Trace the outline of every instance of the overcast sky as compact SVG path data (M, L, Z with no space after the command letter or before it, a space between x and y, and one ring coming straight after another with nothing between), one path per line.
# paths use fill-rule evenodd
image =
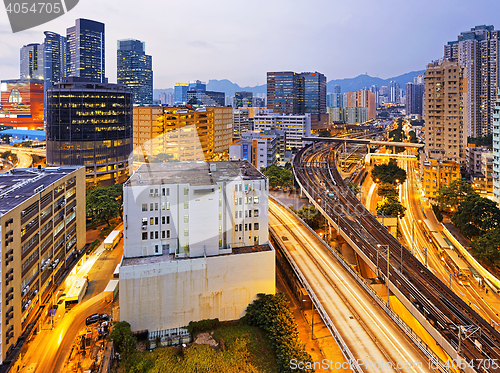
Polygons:
M385 79L411 71L424 69L429 61L443 57L443 44L456 38L459 33L477 25L485 24L500 27L500 1L496 0L220 0L162 0L80 0L79 4L68 13L48 23L29 30L12 34L5 10L0 11L0 79L19 79L19 48L26 44L43 42L43 31L49 30L65 35L67 28L73 25L76 18L87 18L105 23L106 41L106 74L110 82L116 82L116 40L132 38L146 42L146 53L153 56L154 88L170 88L176 82L193 80L228 79L242 86L253 86L266 83L266 71L318 71L324 73L328 80L353 77L365 73Z

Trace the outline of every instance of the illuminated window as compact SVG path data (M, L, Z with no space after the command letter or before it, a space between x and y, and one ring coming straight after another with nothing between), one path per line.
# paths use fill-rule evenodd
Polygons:
M22 98L20 93L18 89L16 88L14 88L11 92L9 96L8 101L10 103L20 103L22 102Z
M186 201L184 203L184 207L186 210L189 206L189 203L190 202Z
M186 227L186 229L184 229L184 236L188 236L189 235L189 231Z

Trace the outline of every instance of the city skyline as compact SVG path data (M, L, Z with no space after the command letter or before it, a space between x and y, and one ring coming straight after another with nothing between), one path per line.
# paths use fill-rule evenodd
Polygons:
M444 42L454 39L458 33L483 24L495 26L495 8L500 9L500 5L488 0L489 6L478 7L464 1L455 2L451 9L446 2L432 3L433 12L427 12L425 2L419 2L417 7L389 0L373 5L363 0L348 4L318 0L310 5L310 9L321 9L321 12L304 12L294 1L283 8L281 0L270 3L256 2L239 8L225 0L220 0L208 6L200 1L192 4L186 17L170 18L166 24L162 12L137 11L135 4L125 1L118 6L111 3L97 5L94 1L81 2L74 10L44 25L16 34L11 33L6 12L0 12L0 32L4 35L0 43L3 52L0 58L0 79L14 79L19 77L19 50L24 45L43 42L43 31L51 31L61 34L79 18L91 19L106 24L106 71L110 82L116 82L116 40L135 38L148 43L148 53L154 57L154 86L161 89L173 87L175 82L193 80L228 79L242 86L254 86L266 83L266 71L321 71L329 80L367 74L384 78L410 71L423 70L428 62L442 57ZM172 4L168 11L174 13L183 11L182 4ZM240 28L254 30L244 35L234 31ZM168 58L171 50L176 50L176 59ZM442 23L443 14L454 22ZM184 27L187 20L198 27ZM251 51L252 58L240 59Z

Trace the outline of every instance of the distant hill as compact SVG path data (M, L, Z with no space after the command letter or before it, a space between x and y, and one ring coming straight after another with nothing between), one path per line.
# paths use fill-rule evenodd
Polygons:
M341 92L343 93L351 91L356 91L365 88L369 89L373 85L377 85L379 89L381 86L385 86L389 85L390 81L396 81L400 84L400 88L404 88L407 82L413 82L413 78L418 76L420 74L424 74L424 70L420 71L415 71L404 74L399 76L386 79L382 79L377 77L372 77L366 74L360 75L354 78L348 78L342 79L332 80L327 83L327 92L334 92L334 86L338 84L341 88Z
M372 77L366 74L360 75L354 78L350 78L331 80L327 83L327 92L333 92L335 84L341 85L341 93L360 90L364 88L369 88L373 85L377 85L380 89L381 86L386 86L393 80L398 82L400 86L403 90L407 82L413 82L414 77L416 77L420 74L424 74L424 70L419 71L414 71L399 76L386 79L382 79L377 77ZM266 93L266 84L252 87L241 87L237 84L225 79L221 80L210 80L207 84L207 90L221 92L225 92L226 96L234 96L236 91L244 91L253 92L254 94L261 93ZM173 92L173 88L169 88L167 89L154 89L154 98L158 100L160 92Z

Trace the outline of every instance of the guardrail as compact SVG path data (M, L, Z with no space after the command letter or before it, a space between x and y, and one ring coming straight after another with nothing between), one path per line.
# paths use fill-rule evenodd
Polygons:
M350 265L335 251L316 234L313 230L291 211L278 201L276 202L289 211L307 227L312 234L316 236L322 243L335 257L343 266L357 281L368 293L405 334L411 339L430 361L433 367L444 373L452 373L449 369L443 365L441 361L437 356L421 338L393 311L389 308L384 300L374 292L370 285L354 271ZM295 178L301 189L308 199L315 202L315 200L309 193L307 189L303 187L299 178L295 174ZM340 235L342 233L346 236L346 232L342 232L341 224L337 224L337 229ZM319 206L319 210L326 217L326 212ZM401 272L392 266L391 267L399 273Z

